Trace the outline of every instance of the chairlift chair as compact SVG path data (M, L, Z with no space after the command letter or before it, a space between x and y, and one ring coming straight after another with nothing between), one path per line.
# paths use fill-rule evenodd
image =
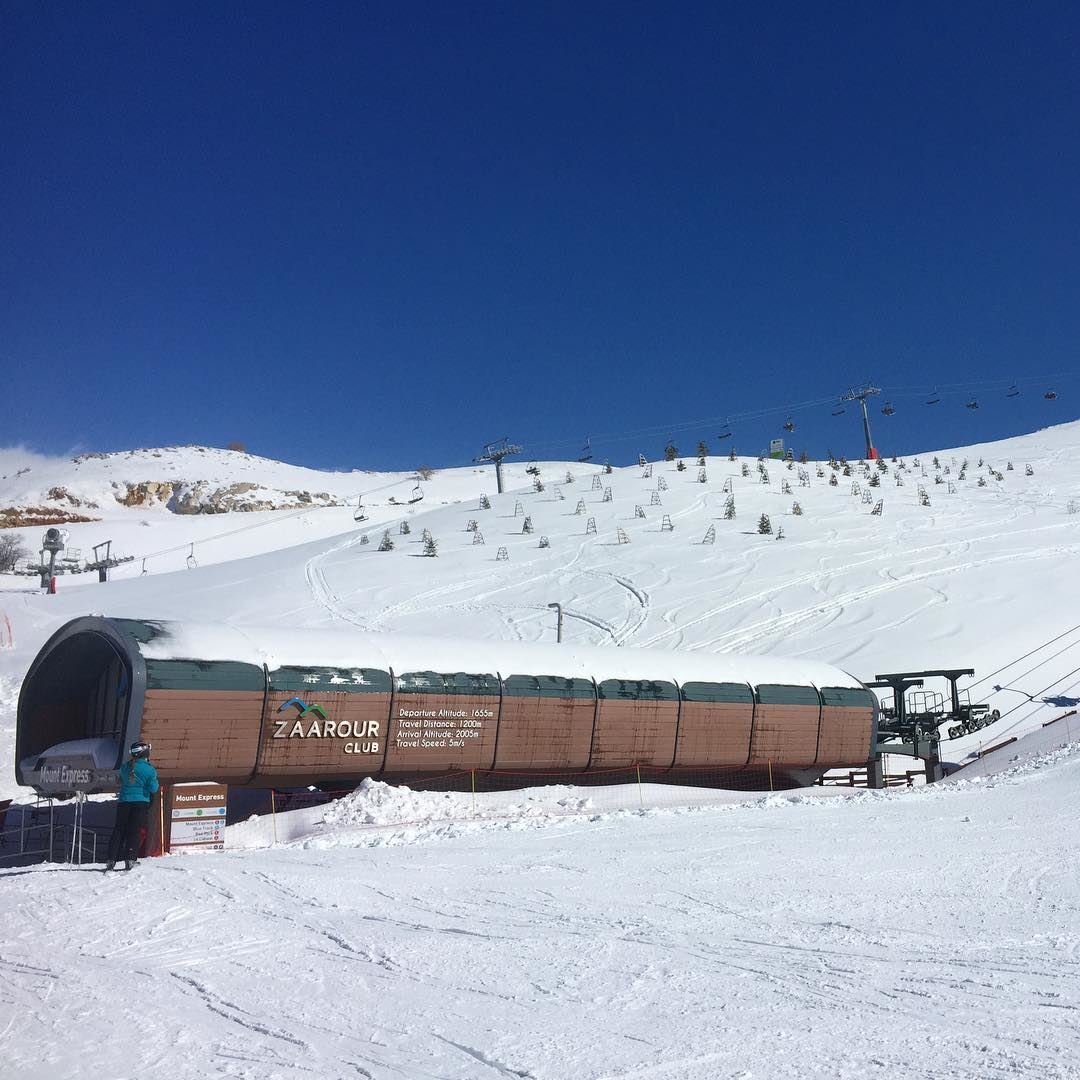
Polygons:
M895 413L895 409L892 405L890 401L887 401L881 410L882 414L886 416L890 416Z
M424 497L424 492L418 477L416 483L408 502L409 505L421 501Z
M978 403L976 399L972 399L966 403L966 408L973 410L977 410L979 407Z
M1020 392L1016 384L1012 384L1006 394L1006 398L1011 398L1019 396Z
M789 416L783 425L783 429L787 432L792 433L796 428L796 426Z
M525 470L527 474L534 476L539 476L540 471L536 461L531 460Z
M1053 388L1047 390L1044 394L1044 399L1049 400L1055 400L1057 396L1056 392Z
M845 406L841 404L837 404L837 406L832 410L831 415L834 416L839 416L845 414L846 410Z
M716 436L718 440L728 439L732 437L732 431L730 426L730 422L728 419L723 427L723 431Z
M361 522L367 520L368 516L362 502L362 495L358 497L358 506L354 512L353 518L355 522Z
M940 403L941 399L938 393L935 388L935 390L928 400L926 402L927 405L935 405Z
M591 436L586 436L585 444L578 459L577 459L579 463L585 463L592 460L591 447Z

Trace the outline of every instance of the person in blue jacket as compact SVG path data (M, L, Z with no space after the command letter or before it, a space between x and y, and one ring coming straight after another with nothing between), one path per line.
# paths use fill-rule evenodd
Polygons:
M152 744L138 741L131 744L129 751L130 757L119 769L120 786L114 827L110 840L105 871L112 871L121 855L125 861L124 869L129 870L136 864L141 834L147 825L150 801L159 788L157 771L149 759Z

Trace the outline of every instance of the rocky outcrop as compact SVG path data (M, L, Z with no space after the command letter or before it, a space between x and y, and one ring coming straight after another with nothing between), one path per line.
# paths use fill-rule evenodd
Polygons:
M0 508L0 529L18 527L55 525L59 524L91 522L99 519L79 514L60 508L40 506L16 507Z
M84 501L74 495L65 488L61 486L49 488L46 496L50 501L63 502L74 507L81 507L85 505L87 508L98 509L98 504L91 500Z
M135 485L129 484L122 486L114 482L114 487L119 489L116 494L116 498L122 505L130 507L137 506L150 506L169 502L173 497L175 485L171 482L146 481Z
M345 505L325 492L290 491L276 492L251 482L239 482L226 486L214 488L208 481L148 481L137 484L117 485L116 498L124 506L164 506L173 513L185 515L296 509Z

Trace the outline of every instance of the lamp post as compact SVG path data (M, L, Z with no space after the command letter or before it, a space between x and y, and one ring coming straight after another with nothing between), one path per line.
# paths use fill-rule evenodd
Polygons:
M562 643L563 617L563 609L561 603L555 602L547 605L550 609L555 609L557 613L557 643Z

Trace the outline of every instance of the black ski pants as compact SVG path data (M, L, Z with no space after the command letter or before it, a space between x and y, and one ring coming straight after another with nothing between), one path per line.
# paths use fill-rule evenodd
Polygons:
M114 827L110 839L107 858L107 862L115 862L120 859L131 860L138 858L142 832L147 826L149 807L148 802L118 802Z

